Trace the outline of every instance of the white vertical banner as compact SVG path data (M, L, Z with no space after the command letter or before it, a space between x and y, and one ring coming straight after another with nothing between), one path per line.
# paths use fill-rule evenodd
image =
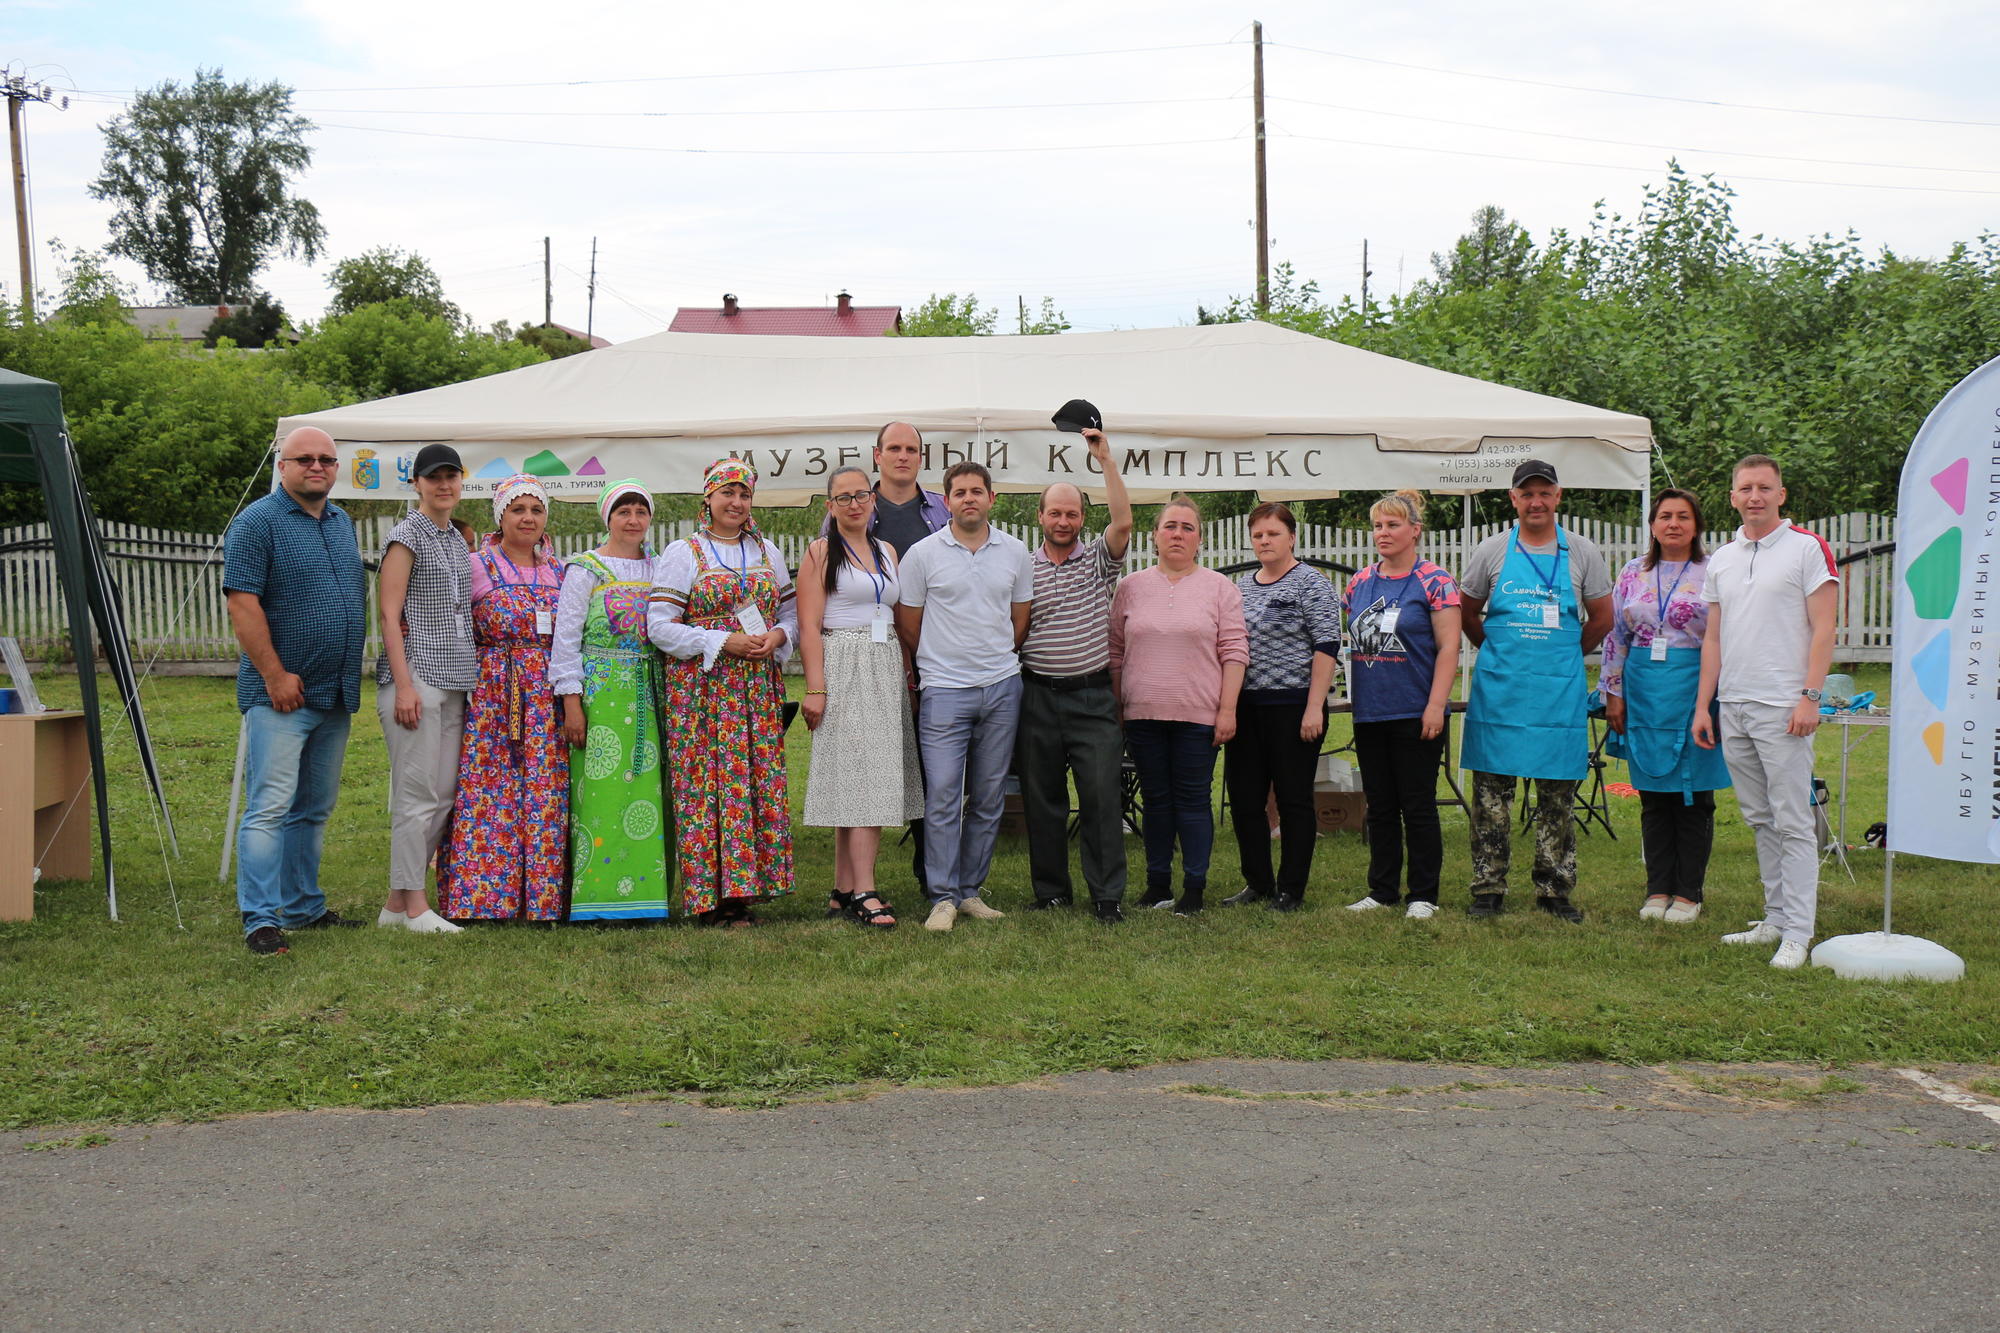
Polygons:
M1908 453L1900 479L1894 594L1888 808L1890 850L1966 862L2000 862L2000 380L2000 358L1967 375L1929 414Z

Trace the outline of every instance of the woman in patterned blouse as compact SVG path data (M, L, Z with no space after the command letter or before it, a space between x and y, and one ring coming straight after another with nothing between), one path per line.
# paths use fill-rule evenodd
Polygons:
M1701 596L1707 562L1700 542L1701 518L1698 499L1690 492L1669 487L1655 496L1650 517L1651 541L1648 551L1622 568L1613 590L1614 623L1604 643L1600 687L1605 698L1607 724L1614 733L1606 752L1626 759L1633 786L1639 790L1648 892L1639 917L1682 924L1698 918L1713 837L1715 789L1731 785L1721 749L1701 750L1688 736L1699 680L1701 643L1707 627L1708 607Z

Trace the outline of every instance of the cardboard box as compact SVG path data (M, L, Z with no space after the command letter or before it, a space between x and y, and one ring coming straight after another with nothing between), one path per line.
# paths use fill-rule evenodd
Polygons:
M1317 830L1322 834L1349 832L1365 835L1366 800L1363 792L1340 789L1337 785L1323 782L1315 784L1314 796ZM1277 836L1278 816L1274 796L1267 799L1267 820L1273 836Z

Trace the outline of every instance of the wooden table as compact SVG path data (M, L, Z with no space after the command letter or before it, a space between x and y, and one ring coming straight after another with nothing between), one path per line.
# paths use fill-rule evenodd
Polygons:
M36 714L0 714L0 920L32 920L37 866L48 880L88 879L92 876L90 770L85 713L78 711L53 711Z

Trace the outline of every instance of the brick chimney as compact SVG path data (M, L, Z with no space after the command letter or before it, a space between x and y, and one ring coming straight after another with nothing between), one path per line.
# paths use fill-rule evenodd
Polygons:
M842 290L836 295L837 309L837 314L843 316L852 315L852 298L849 292Z
M732 293L725 293L723 297L723 307L722 312L725 317L734 316L739 313L737 296Z

